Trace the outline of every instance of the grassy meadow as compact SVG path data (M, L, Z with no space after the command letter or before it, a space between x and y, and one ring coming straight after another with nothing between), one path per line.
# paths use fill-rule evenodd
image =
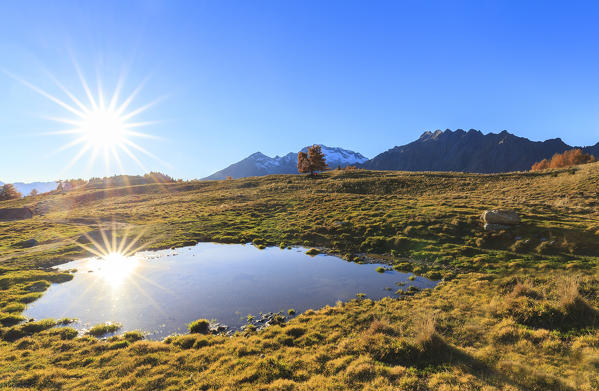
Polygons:
M105 187L97 186L0 202L0 208L27 206L35 212L34 218L0 223L0 388L50 389L346 390L598 390L599 382L599 162L565 169L488 175L453 173L421 173L334 170L314 177L281 175L233 180ZM53 283L69 281L73 276L50 267L88 255L77 243L85 232L97 238L99 230L113 230L120 237L139 237L139 243L153 249L185 246L204 241L228 243L253 243L257 246L304 246L339 255L349 262L367 262L374 259L396 269L443 281L434 289L376 301L361 297L330 307L310 310L285 323L256 332L250 329L230 337L197 333L170 337L163 341L146 341L141 333L131 332L105 339L92 335L80 335L67 325L70 319L24 321L21 312ZM485 232L479 218L484 209L509 208L518 211L523 223L509 231ZM27 248L23 242L36 238L38 245Z

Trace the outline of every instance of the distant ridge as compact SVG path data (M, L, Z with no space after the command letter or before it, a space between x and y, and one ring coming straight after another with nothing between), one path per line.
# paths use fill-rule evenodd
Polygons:
M484 134L477 130L472 129L467 132L461 129L454 131L448 129L444 131L439 130L424 132L417 141L401 146L397 146L376 156L362 165L363 168L377 170L434 171L452 171L486 173L491 173L529 170L534 163L570 149L575 148L566 144L559 138L539 142L516 136L506 131ZM583 147L584 151L599 157L599 143L590 147Z
M260 176L274 174L297 174L297 152L291 152L281 157L277 156L273 158L267 156L260 152L256 152L248 157L221 170L207 177L203 178L205 180L220 180L225 179L229 176L233 178L237 178L253 176ZM368 159L359 153L343 149L321 145L322 152L324 153L328 166L335 169L337 166L358 165L367 161ZM301 150L307 152L307 146Z
M40 193L43 193L55 190L58 184L57 182L35 182L29 183L17 182L13 184L18 191L24 196L29 195L32 190L35 189ZM0 181L0 187L6 183Z
M574 147L565 143L559 138L542 141L532 141L526 138L517 136L505 130L499 133L483 134L480 130L471 129L467 132L459 128L455 131L447 130L426 131L417 140L405 145L392 148L369 160L359 153L339 148L333 148L321 145L328 164L332 168L339 166L355 165L365 169L380 170L425 171L452 171L482 173L492 173L529 170L534 163L574 148L580 148L586 153L590 153L599 159L599 142L593 146L581 147ZM208 180L216 180L225 179L229 176L235 178L276 174L297 174L297 153L292 152L280 157L270 158L259 151L244 159L225 168L203 179Z

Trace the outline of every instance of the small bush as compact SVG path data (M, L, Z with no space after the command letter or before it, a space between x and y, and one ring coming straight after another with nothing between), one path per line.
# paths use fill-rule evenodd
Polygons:
M188 324L188 328L190 333L194 333L207 334L209 331L209 321L205 319L198 319Z

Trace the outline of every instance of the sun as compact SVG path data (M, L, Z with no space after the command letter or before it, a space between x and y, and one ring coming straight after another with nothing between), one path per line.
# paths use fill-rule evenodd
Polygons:
M159 161L159 159L132 140L139 138L158 138L138 131L137 128L157 123L157 121L135 122L135 118L160 101L162 97L135 109L130 109L133 99L138 95L146 81L137 86L124 100L120 100L121 92L124 82L124 77L120 78L110 99L105 99L105 94L99 78L96 90L92 91L77 64L73 62L87 99L79 98L57 80L50 75L52 79L65 95L70 99L71 104L12 74L5 72L10 76L57 104L71 115L70 117L46 117L50 119L70 126L66 129L47 133L55 135L71 135L73 139L58 149L56 153L75 147L81 147L63 170L64 172L85 156L89 156L89 166L93 165L98 157L103 157L108 172L112 164L116 164L124 172L121 156L123 154L135 162L145 172L145 168L136 154L143 154Z
M140 259L137 253L142 250L152 242L139 243L140 239L147 230L141 229L135 237L129 237L131 226L126 226L121 235L117 235L117 223L113 221L112 227L101 226L99 230L95 233L81 233L87 240L88 244L70 239L77 245L95 256L88 261L88 265L92 271L96 272L99 277L113 288L117 288L134 275L136 270L140 263Z
M116 252L112 252L95 259L90 263L90 267L108 284L114 288L117 288L134 273L139 263L138 257L134 255L129 256Z
M111 148L121 146L125 143L125 139L128 135L125 121L115 112L111 110L101 109L97 109L86 114L80 123L81 136L85 137L87 143L93 148Z

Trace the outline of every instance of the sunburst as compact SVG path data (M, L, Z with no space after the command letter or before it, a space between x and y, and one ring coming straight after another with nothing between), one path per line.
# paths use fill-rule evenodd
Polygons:
M58 105L71 115L67 117L45 117L48 119L68 125L67 129L46 133L56 135L72 135L73 139L61 147L55 152L59 152L76 147L81 147L64 169L65 171L79 161L84 155L89 155L89 166L93 165L99 157L103 157L107 172L110 168L112 159L124 171L121 157L123 153L136 163L145 172L145 168L135 152L137 152L157 160L157 157L132 140L139 138L158 138L152 135L140 132L139 128L156 123L158 121L136 121L137 117L142 113L159 102L162 98L157 99L149 103L134 109L130 108L134 99L140 92L147 79L140 84L124 99L120 101L121 90L124 82L124 77L120 78L110 99L106 99L100 79L98 81L95 93L93 92L77 64L73 63L87 99L86 103L69 90L55 78L50 75L52 79L64 94L70 99L71 103L67 103L62 99L49 93L17 76L5 71L7 74Z
M98 258L93 259L90 265L106 282L115 287L119 286L124 281L134 273L139 261L136 253L143 250L149 243L141 244L138 242L146 230L141 230L135 237L129 238L130 229L128 225L120 239L117 234L118 229L115 222L113 222L111 229L107 230L101 226L97 232L101 237L96 239L93 234L87 233L82 234L90 244L82 243L76 240L74 243Z

